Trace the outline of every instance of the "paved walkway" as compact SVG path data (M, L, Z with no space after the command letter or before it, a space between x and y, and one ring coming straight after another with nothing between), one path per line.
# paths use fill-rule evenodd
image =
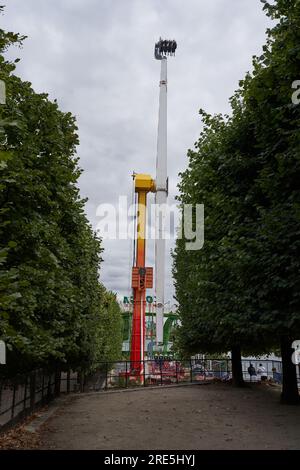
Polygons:
M162 449L171 450L178 449L300 449L300 407L280 406L278 393L269 387L257 384L250 389L235 389L226 384L205 385L170 388L144 389L136 391L123 391L119 393L95 393L69 397L43 426L40 437L43 449Z

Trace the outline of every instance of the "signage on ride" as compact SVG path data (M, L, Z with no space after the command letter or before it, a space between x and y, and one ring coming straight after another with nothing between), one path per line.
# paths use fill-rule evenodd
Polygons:
M123 303L126 305L133 304L133 296L124 296L123 299ZM146 301L148 304L152 304L154 301L154 300L152 296L148 296L146 297Z

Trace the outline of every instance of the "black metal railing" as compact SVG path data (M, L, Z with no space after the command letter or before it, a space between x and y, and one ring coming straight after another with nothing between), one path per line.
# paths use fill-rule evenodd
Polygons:
M0 377L0 429L1 429L24 416L31 413L39 405L45 403L56 396L59 389L57 382L58 379L55 373L47 373L42 370L37 370L27 374L19 375L9 379Z
M161 357L156 359L133 362L127 360L114 362L101 362L93 373L84 377L84 382L82 390L86 392L92 391L109 390L123 388L156 386L185 383L195 383L208 382L215 380L230 381L232 377L232 370L231 359L215 358L217 359L201 360L192 358L188 360L178 360ZM282 384L282 364L280 360L266 360L256 359L254 360L242 359L242 367L244 380L248 382L261 382L260 363L265 370L265 374L268 380L278 384ZM250 375L248 369L251 363L255 369L256 375ZM297 374L299 386L300 386L300 371L297 367Z
M230 381L232 377L232 369L231 360L226 358L207 359L203 360L193 358L186 360L181 360L164 357L158 357L154 359L134 362L126 360L111 362L100 362L91 374L80 371L52 371L38 370L9 379L0 378L0 431L20 420L25 416L29 415L39 407L49 402L62 393L86 392L138 387L160 386L176 384L201 383L208 383L214 380ZM250 382L259 382L262 376L258 373L261 363L265 369L268 380L278 384L282 384L282 361L264 360L251 360L242 359L242 367L244 380ZM251 362L257 375L250 375L248 369ZM297 366L297 376L300 389L300 367Z
M158 386L184 383L207 382L217 378L225 379L231 373L231 362L229 359L214 361L201 361L192 359L186 360L175 360L161 357L156 359L132 362L133 361L103 362L99 363L97 369L90 376L85 376L84 385L84 391L113 390L111 389L138 387L141 386L145 387L150 386Z

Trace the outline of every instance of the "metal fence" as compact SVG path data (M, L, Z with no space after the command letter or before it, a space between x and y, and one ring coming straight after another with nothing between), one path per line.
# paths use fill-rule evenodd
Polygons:
M22 375L18 375L9 379L0 377L0 430L2 430L18 421L24 417L30 414L39 407L47 403L59 395L60 391L60 384L61 376L60 372L48 372L41 369Z
M206 382L214 380L230 381L232 377L232 365L230 359L217 359L201 360L197 359L183 360L176 360L162 357L156 359L140 361L135 363L129 361L107 362L99 363L97 369L93 374L84 377L84 382L81 389L86 392L143 386L143 387L159 385L159 386L172 384ZM261 376L259 372L260 364L264 367L267 379L273 383L282 384L282 365L281 361L275 360L250 360L242 359L242 365L243 377L246 382L257 382L261 381ZM251 363L255 369L256 375L250 375L248 370ZM300 386L300 371L297 367L297 374L299 386Z
M100 362L93 373L84 374L76 371L61 372L61 371L50 372L42 370L37 370L25 375L20 375L11 379L4 379L0 377L0 431L13 424L63 393L86 392L138 387L159 386L188 383L207 383L215 380L230 381L232 377L232 365L230 359L215 359L203 360L197 359L177 360L166 357L160 357L155 359L141 361L134 363L125 360L116 362ZM282 361L264 360L257 360L242 360L242 367L244 380L250 382L260 381L260 375L250 376L248 369L251 363L257 372L261 364L265 368L268 380L278 384L282 384ZM297 367L298 381L300 388L300 367Z
M179 361L179 360L160 359L156 360L147 360L135 362L125 361L100 363L96 371L90 376L85 377L84 386L84 391L99 390L103 390L144 386L175 384L190 382L211 380L215 376L202 364L196 363L191 360ZM229 365L225 362L223 369L225 374Z
M265 370L267 380L270 380L275 383L280 384L282 383L282 362L279 360L267 360L256 359L252 360L242 360L243 377L245 381L254 382L259 382L261 379L259 371L261 365ZM248 368L251 363L255 370L255 375L250 376L249 371L248 373ZM298 382L300 383L299 369L297 373Z
M26 374L18 375L9 379L0 376L0 432L29 415L42 406L48 403L62 393L70 393L84 390L84 379L81 373L75 371L62 372L58 370L50 372L40 369Z
M42 370L37 370L27 374L15 376L14 378L8 379L0 377L0 430L5 429L7 425L10 425L27 415L32 413L37 407L48 402L55 397L59 395L60 385L60 372L46 372Z

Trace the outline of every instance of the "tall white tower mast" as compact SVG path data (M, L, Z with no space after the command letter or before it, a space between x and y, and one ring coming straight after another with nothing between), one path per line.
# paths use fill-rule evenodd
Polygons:
M158 139L157 146L156 177L156 230L155 253L155 279L156 301L156 341L157 345L163 344L164 307L165 301L164 297L165 277L165 231L166 209L168 190L167 163L167 56L175 55L177 45L175 40L163 40L160 38L159 42L155 44L155 58L161 61L159 105Z

